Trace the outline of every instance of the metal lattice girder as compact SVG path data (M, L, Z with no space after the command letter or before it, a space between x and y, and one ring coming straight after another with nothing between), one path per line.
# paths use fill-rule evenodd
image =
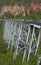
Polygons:
M11 21L6 20L5 25L4 32L4 36L3 36L5 40L6 40L8 44L8 49L11 41L11 38L13 30L13 26Z
M27 60L29 60L30 55L31 51L32 41L33 43L33 38L35 30L34 26L33 28L32 37L30 43L28 54L28 56Z
M11 39L11 44L12 42L11 46L11 50L12 50L12 46L16 44L14 44L14 39L16 32L16 27L17 23L12 24L14 25L13 28ZM15 43L16 43L16 42L15 41Z
M19 41L21 38L22 28L22 24L19 24L18 35L19 33L18 38L16 42L16 48L13 59L16 58L16 57L18 53L18 49Z
M30 32L30 26L28 24L28 32L26 42L27 45L28 41L28 40ZM23 58L23 63L26 55L26 49L25 47Z
M37 52L40 40L41 31L39 30L38 40L36 44L36 48L35 55Z
M8 43L9 40L7 39L10 39L10 34L11 34L9 29L10 27L9 28L10 24L9 26L10 23L6 21L5 24L4 34L4 38Z
M36 33L35 29L37 28L33 27L33 31L32 36L30 43L29 49L28 53L29 51L27 60L29 60L30 54L31 53L36 55L38 48L40 40L40 30L38 30L39 32L38 36L39 37L35 36L35 31ZM34 39L37 38L36 40Z
M23 21L9 21L9 20L6 20L6 22L5 22L4 35L3 36L5 40L7 41L8 44L8 48L10 48L10 44L11 44L11 50L12 50L13 44L15 46L15 52L14 53L13 59L16 58L17 55L19 54L19 52L23 50L24 54L23 54L23 62L24 62L25 58L27 58L27 60L29 60L31 52L33 54L36 55L38 49L38 46L39 46L39 41L40 41L40 29L41 29L40 25L37 24L32 24L30 23L28 24L27 22L23 22ZM27 56L27 50L28 50L28 56ZM38 31L37 30L38 29ZM38 34L37 33L38 32ZM37 31L37 32L36 31ZM24 49L24 50L23 49ZM27 56L27 57L26 57Z

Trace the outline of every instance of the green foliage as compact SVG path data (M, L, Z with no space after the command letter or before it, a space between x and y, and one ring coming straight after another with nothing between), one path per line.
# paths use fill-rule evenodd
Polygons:
M41 10L39 10L38 13L39 18L41 19Z
M11 0L0 0L0 4L3 5L8 4L6 5L11 4Z
M40 18L38 14L36 14L38 13L31 10L30 13L29 19L33 20L34 21L40 20Z
M12 14L9 12L5 12L3 16L0 17L1 19L5 19L3 18L8 19L21 19L28 20L32 20L34 22L38 22L36 21L41 20L41 10L37 11L39 12L35 12L32 10L30 10L30 15L27 14L27 12L25 16L21 15L23 14L16 15Z
M3 39L3 33L4 27L3 22L4 21L0 20L0 51L1 53L6 52L7 47L6 43Z
M30 65L37 65L37 58L38 60L37 56L35 56L31 54L30 59L28 63Z
M0 40L0 51L1 53L5 53L7 50L7 44L4 40Z
M0 4L3 5L8 4L6 5L12 4L12 5L17 2L23 3L28 2L26 3L35 2L39 2L37 3L41 2L41 0L0 0Z
M5 18L8 19L24 19L23 15L22 14L16 15L12 14L8 12L5 12L4 15Z
M16 14L16 19L24 19L23 15L21 14L17 15Z
M41 54L41 44L40 42L38 50L38 54Z
M3 34L4 26L3 25L3 21L0 21L0 40L3 36L2 37Z

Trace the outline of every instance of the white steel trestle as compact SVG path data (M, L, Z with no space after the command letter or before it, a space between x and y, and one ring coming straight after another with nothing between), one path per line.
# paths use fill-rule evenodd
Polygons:
M24 53L23 54L23 63L26 58L27 58L27 62L29 60L30 56L31 53L35 55L37 54L38 46L39 46L40 36L40 27L38 31L38 37L35 32L36 32L38 28L35 27L28 24L26 24L22 22L16 22L8 21L6 20L4 29L4 33L3 38L7 41L8 45L8 50L10 47L10 43L11 45L11 51L12 49L13 44L15 47L15 51L13 57L14 60L21 50L22 52L22 49ZM27 53L27 49L28 51L28 56ZM24 49L25 50L23 50L23 49ZM28 57L26 57L26 56L27 56Z

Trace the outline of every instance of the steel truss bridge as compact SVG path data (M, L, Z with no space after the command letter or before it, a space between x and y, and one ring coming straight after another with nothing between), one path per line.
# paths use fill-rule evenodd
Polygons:
M10 43L11 45L11 49L10 50L12 51L13 44L15 47L15 51L13 57L13 59L16 59L16 56L21 52L19 51L23 51L23 59L22 57L23 61L22 61L23 63L26 58L27 60L28 62L29 60L31 52L34 56L35 54L36 56L39 45L41 37L41 23L33 23L30 21L26 22L28 21L24 22L26 21L21 21L11 20L13 21L9 20L5 20L4 26L5 24L4 29L4 33L3 37L4 39L8 44L8 50L10 47ZM41 57L41 55L38 60L38 64L36 65L39 65ZM27 51L28 49L28 53L27 55ZM27 56L28 57L26 57L26 56Z

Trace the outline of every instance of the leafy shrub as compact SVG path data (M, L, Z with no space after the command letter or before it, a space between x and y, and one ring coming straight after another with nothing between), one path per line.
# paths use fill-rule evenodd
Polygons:
M0 40L0 52L3 53L7 51L7 45L5 41L4 40Z

